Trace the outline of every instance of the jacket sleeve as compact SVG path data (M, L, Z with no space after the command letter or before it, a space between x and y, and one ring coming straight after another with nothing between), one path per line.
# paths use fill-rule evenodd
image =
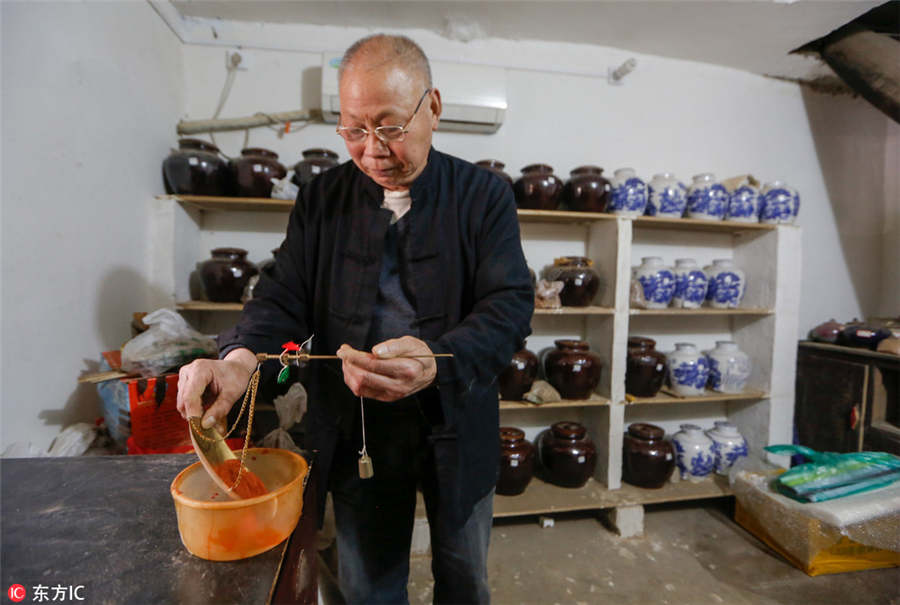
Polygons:
M220 334L218 341L220 355L237 347L245 347L254 352L280 353L282 343L291 340L300 342L309 336L311 305L311 269L313 260L307 251L312 249L306 222L305 188L300 193L290 215L285 239L276 255L274 267L270 274L261 273L252 299L246 303L236 326Z
M524 340L531 332L530 324L534 306L534 293L522 248L516 207L511 187L492 187L491 196L476 232L474 247L476 264L472 286L474 304L471 310L459 324L436 340L426 342L434 353L453 353L453 358L438 360L436 381L439 387L453 383L459 394L465 394L475 385L486 386L492 383L509 362L515 352L523 347Z

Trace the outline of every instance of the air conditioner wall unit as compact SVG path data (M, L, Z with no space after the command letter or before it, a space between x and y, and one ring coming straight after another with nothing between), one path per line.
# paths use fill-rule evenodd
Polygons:
M494 133L502 125L507 107L506 72L503 68L442 62L431 62L433 85L440 90L443 105L439 130L478 133ZM338 123L340 110L337 73L341 58L340 54L324 53L322 64L322 110L325 122Z

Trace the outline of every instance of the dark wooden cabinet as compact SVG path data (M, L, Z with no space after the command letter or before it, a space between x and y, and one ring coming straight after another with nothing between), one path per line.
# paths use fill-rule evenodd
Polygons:
M795 422L799 443L819 451L845 452L860 451L885 451L900 455L900 357L849 347L802 341L799 346L797 362L795 414Z

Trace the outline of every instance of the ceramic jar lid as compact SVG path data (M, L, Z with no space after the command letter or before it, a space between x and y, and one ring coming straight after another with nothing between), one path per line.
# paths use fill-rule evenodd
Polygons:
M628 434L633 437L644 440L650 441L663 439L665 432L661 427L646 423L634 423L628 426Z
M563 421L555 423L551 427L551 431L555 437L560 439L575 440L582 440L586 435L586 430L584 426L576 422L568 421Z
M499 429L500 433L500 441L506 443L511 443L523 440L526 434L520 429L512 427L502 427Z

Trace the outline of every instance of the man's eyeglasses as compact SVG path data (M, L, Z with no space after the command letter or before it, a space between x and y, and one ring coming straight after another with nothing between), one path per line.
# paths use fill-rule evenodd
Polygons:
M425 98L432 89L428 88L424 92L416 106L412 115L403 126L387 125L377 127L372 131L360 127L352 127L338 126L336 132L348 142L359 142L365 140L371 132L373 132L378 139L385 143L392 142L402 142L408 132L408 127L417 113Z

